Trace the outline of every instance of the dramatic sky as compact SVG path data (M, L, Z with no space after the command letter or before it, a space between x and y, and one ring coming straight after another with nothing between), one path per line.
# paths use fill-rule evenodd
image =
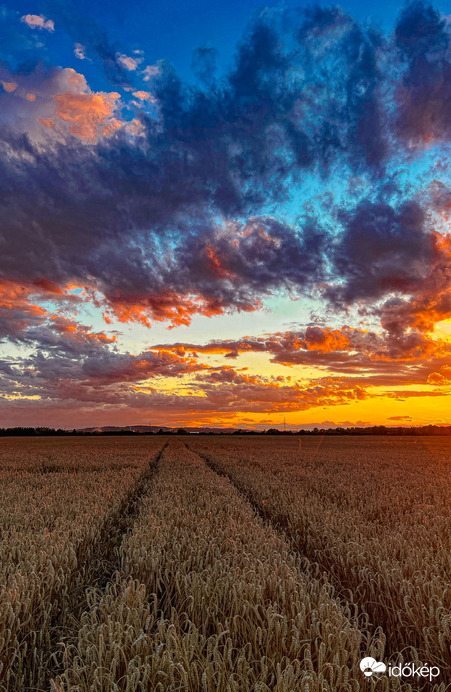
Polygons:
M256 0L110 0L9 0L0 9L0 425L44 425L68 428L110 424L201 425L266 428L340 425L451 423L451 167L451 19L445 4L348 1L342 5L264 4Z

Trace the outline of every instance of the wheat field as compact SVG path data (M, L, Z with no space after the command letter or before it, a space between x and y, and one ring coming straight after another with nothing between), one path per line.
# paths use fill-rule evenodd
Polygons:
M3 439L0 448L0 692L217 692L382 692L450 689L451 602L449 593L451 548L449 509L451 442L448 438L212 436L189 435L128 437ZM407 662L440 667L440 676L430 681L380 675L367 679L358 666L365 655L389 663Z

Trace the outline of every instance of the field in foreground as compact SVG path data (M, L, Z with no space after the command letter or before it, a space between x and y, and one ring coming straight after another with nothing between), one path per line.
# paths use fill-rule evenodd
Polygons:
M0 691L113 692L189 692L352 692L360 690L445 692L450 681L451 606L449 593L451 549L449 501L451 494L451 438L306 437L188 437L4 439L0 445ZM365 655L395 666L401 662L440 667L440 675L433 680L363 675L358 664Z

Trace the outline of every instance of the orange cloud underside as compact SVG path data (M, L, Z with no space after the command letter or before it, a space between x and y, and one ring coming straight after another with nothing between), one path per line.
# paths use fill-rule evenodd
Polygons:
M98 341L104 343L111 343L116 342L117 336L108 336L102 332L93 333L85 326L58 314L54 314L36 301L57 300L70 297L70 291L75 287L71 284L62 287L44 278L33 282L18 282L10 280L0 280L0 315L9 320L15 330L20 332L31 326L42 326L48 318L52 329L63 336L67 336L73 339Z
M83 384L83 398L92 386L99 401L107 405L110 396L134 394L138 403L135 411L132 403L126 408L133 412L133 422L146 422L146 400L151 411L154 396L162 396L160 408L163 425L166 415L177 417L181 424L235 424L243 415L251 426L275 416L272 426L281 426L277 416L286 416L288 425L295 427L328 420L390 425L408 424L451 423L447 412L451 394L451 336L444 328L433 331L436 324L447 324L450 280L447 260L451 257L450 235L436 239L436 257L432 260L433 270L412 296L394 304L405 327L402 340L383 330L373 332L357 327L308 326L304 330L279 332L232 340L219 340L204 344L174 343L151 347L136 356L128 354L118 359L109 371L107 366L92 371ZM182 295L169 291L130 303L119 297L104 296L90 285L73 295L74 284L61 286L44 277L33 282L0 281L0 315L10 319L14 330L19 332L31 327L48 328L60 338L80 347L96 344L110 352L109 347L117 342L117 336L85 326L63 314L59 306L70 300L88 303L102 311L105 323L138 323L150 328L152 322L169 322L171 327L189 325L196 314L215 318L225 313L227 307L207 296ZM89 102L79 121L72 118L80 104L79 96L70 99L64 102L68 125L81 128L77 136L90 138L113 109L99 105L99 117L88 124ZM211 274L221 279L234 278L212 247L205 250ZM242 306L244 310L257 310L257 305ZM166 413L165 401L172 402ZM205 356L205 362L200 362L198 354Z
M181 295L169 291L162 294L146 297L142 304L133 305L116 299L108 301L106 309L103 314L105 321L110 324L113 316L120 322L138 322L150 328L152 321L170 323L169 328L190 324L194 315L200 315L211 317L223 314L227 309L217 301L204 297L193 297L189 295ZM243 306L241 310L250 311L257 310L260 306L259 302L255 305Z

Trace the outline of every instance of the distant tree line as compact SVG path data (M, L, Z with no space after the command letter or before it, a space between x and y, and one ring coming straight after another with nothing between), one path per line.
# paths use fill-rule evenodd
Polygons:
M433 435L442 436L451 435L451 426L443 426L431 425L415 427L391 427L380 425L379 426L359 427L314 428L306 430L302 429L296 431L273 428L261 431L245 429L238 429L230 433L230 431L220 432L193 430L183 428L173 429L167 429L161 428L157 431L147 430L135 430L131 428L110 430L75 430L57 429L46 427L20 427L0 428L0 437L10 437L15 436L26 437L69 436L118 436L161 435L183 435L187 434L216 435L230 434L237 435L398 435L409 436Z

